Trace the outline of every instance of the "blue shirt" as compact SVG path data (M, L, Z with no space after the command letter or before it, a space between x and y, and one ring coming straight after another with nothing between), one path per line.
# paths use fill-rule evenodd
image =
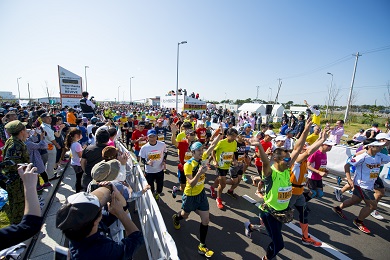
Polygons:
M91 259L96 260L103 259L101 260L114 259L131 259L136 251L144 242L143 236L140 231L135 231L128 236L117 243L104 235L98 232L89 237L86 238L79 242L75 241L70 241L69 249L71 254L71 259Z

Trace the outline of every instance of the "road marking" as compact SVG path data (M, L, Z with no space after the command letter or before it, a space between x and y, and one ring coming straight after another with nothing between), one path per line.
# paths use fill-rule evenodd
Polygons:
M314 236L310 234L309 234L312 238L322 243L321 249L322 247L323 249L331 254L341 260L352 260L352 259L343 254L328 244L323 242ZM286 227L287 226L302 236L302 233L300 228L290 222L291 223L286 223ZM247 195L243 195L242 197L252 204L253 204L257 201ZM260 203L255 203L256 207L257 207L262 204Z

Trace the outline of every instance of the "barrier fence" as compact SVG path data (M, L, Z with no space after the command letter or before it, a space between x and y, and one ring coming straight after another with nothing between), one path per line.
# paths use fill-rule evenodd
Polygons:
M170 259L174 260L179 259L175 242L167 230L160 211L152 192L149 190L145 194L136 200L136 207L140 221L145 242L147 252L149 259ZM130 154L131 160L129 159L127 164L126 171L127 181L132 187L134 191L140 191L148 184L144 176L144 174L139 164L133 156L125 147L122 143L116 141L119 152Z

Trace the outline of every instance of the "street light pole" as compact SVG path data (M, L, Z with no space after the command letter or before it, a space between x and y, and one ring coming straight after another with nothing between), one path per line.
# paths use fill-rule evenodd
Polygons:
M86 91L85 89L86 93L88 91L87 86L87 78L86 69L90 67L89 66L85 66L85 77Z
M181 41L183 42L179 42L177 48L177 72L176 89L176 93L175 91L176 99L176 104L175 109L176 107L176 113L178 113L178 86L179 70L179 48L180 44L185 44L188 42L186 41Z
M119 94L120 85L119 87L118 85L118 105L120 103Z
M326 113L325 118L327 118L329 109L330 97L332 89L333 83L333 74L329 72L326 73L332 76L331 80L331 84L329 89L328 92L328 98L327 102Z
M256 86L257 90L256 101L258 101L258 95L260 86Z
M18 77L17 80L18 89L19 101L18 103L20 103L20 92L19 83L19 79L23 78L22 77Z
M270 101L272 101L272 89L273 88L269 87L270 91Z
M134 76L130 77L130 101L129 106L132 101L132 91L131 82L133 77L134 79Z

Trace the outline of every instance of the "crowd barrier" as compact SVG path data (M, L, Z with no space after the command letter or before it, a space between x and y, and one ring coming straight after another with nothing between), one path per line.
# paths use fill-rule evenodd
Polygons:
M333 146L331 151L327 153L327 167L330 171L333 174L341 177L345 177L344 166L348 158L356 153L356 148L352 148L347 146L341 145L336 145L338 146ZM382 170L379 175L383 181L385 188L389 190L390 188L390 163L384 165Z
M140 221L145 242L147 252L149 259L170 259L174 260L179 259L175 242L167 230L159 208L153 195L149 189L145 194L136 200L136 207ZM134 191L141 191L147 184L143 171L131 153L126 149L122 143L116 141L119 151L130 154L131 159L129 159L126 168L127 182L130 183Z

